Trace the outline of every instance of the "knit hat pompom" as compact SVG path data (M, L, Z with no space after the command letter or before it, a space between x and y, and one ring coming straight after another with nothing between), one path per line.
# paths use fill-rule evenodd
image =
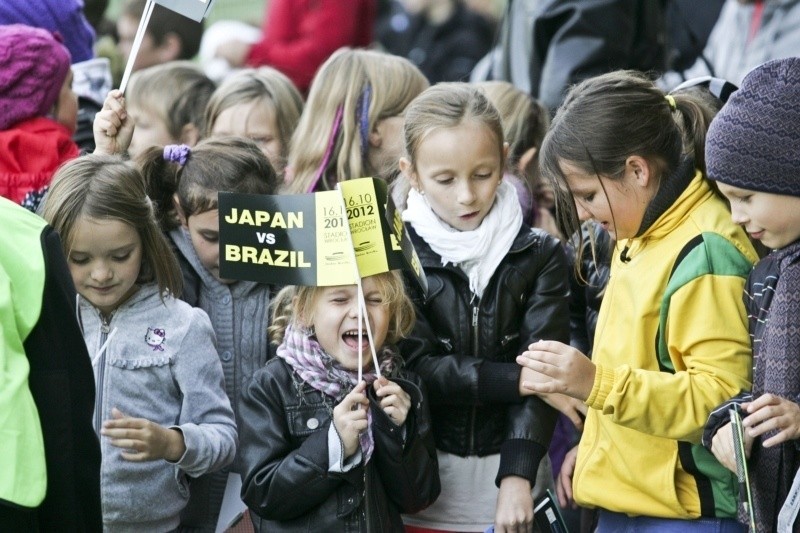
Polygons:
M70 68L71 58L59 35L45 30L20 24L0 26L0 130L5 130L19 122L33 118L47 115L55 104Z
M733 94L712 122L706 138L706 162L709 179L744 189L785 195L800 196L800 58L794 57L770 61L752 70L744 79L738 91Z

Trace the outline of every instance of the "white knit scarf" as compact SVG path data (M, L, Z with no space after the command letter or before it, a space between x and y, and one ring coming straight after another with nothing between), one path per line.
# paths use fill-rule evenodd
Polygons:
M442 265L452 263L461 268L467 275L471 291L480 297L499 264L509 251L519 231L523 221L518 196L512 184L502 181L497 189L495 203L476 230L458 231L444 222L433 212L424 195L413 189L409 192L406 209L402 216L403 220L411 224L414 229L433 251L441 256Z

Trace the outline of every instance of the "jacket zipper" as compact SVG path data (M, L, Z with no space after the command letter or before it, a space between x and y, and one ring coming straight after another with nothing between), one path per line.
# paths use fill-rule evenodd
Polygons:
M472 307L472 320L471 324L472 328L472 345L473 355L477 358L479 358L479 333L478 324L480 299L474 294L471 301ZM470 433L468 455L474 455L475 451L475 424L477 413L477 407L473 405L471 409L469 432Z
M102 423L102 410L103 388L105 373L105 367L106 355L108 351L107 347L103 351L97 364L96 393L95 406L94 427L99 436ZM110 323L111 317L106 317L101 314L100 340L97 346L102 348L106 341L110 330Z

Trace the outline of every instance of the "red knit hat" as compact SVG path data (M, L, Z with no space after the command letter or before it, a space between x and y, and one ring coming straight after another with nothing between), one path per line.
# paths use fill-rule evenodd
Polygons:
M0 26L0 130L5 130L17 123L28 119L47 115L57 101L61 89L70 69L71 58L59 35L45 30L19 24Z

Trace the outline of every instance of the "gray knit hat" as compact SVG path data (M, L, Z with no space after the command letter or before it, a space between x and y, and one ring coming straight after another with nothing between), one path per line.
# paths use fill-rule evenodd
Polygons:
M709 179L745 189L800 197L800 58L794 57L767 62L748 73L741 85L712 121L706 140L706 162Z

